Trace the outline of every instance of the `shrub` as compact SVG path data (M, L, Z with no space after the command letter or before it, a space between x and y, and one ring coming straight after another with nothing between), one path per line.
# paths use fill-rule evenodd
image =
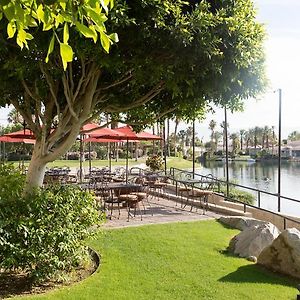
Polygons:
M157 155L153 155L155 156L148 157L146 160L146 164L152 171L156 171L162 169L164 163L162 157Z
M234 187L230 186L229 191L229 198L240 201L247 204L253 205L255 201L255 196L249 192L240 190ZM225 195L226 191L226 184L222 184L220 187L220 192L224 193ZM217 187L213 188L217 191L218 191Z
M21 197L24 184L24 178L14 170L0 167L0 268L7 270L15 269L24 271L35 281L40 282L50 278L56 278L78 266L87 256L87 250L84 244L84 239L92 233L91 226L99 222L100 218L95 206L94 199L90 193L83 191L76 187L66 186L53 186L37 190L29 196Z

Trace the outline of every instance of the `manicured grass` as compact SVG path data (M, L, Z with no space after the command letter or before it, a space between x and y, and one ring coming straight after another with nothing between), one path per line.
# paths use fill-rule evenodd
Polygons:
M192 168L192 162L181 158L169 157L171 158L167 158L167 168L174 167L182 169L185 169ZM60 167L67 166L72 167L79 168L79 161L77 160L57 160L46 165L50 168L56 166ZM143 157L137 160L133 159L129 159L129 167L136 166L141 164L145 164L146 159L147 158ZM109 164L107 160L92 160L92 166L97 167L101 167L108 166L108 163ZM125 159L119 159L118 162L112 160L112 166L121 166L125 167L126 161ZM84 161L83 164L84 168L89 166L89 161ZM19 162L12 162L15 166L19 166ZM29 162L30 161L25 161L25 166L28 166Z
M113 230L106 230L88 243L101 254L101 265L96 274L78 284L42 295L28 298L33 299L152 299L239 299L261 299L295 299L297 291L293 286L297 284L290 279L271 273L244 259L231 256L224 252L230 239L238 231L225 228L215 221L200 221L200 222L165 224Z

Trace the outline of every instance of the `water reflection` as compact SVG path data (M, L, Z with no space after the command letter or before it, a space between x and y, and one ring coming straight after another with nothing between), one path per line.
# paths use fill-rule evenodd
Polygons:
M242 185L273 193L277 193L277 178L278 170L276 161L268 161L264 162L229 162L229 176L231 180ZM281 195L297 199L300 199L300 187L299 183L300 175L300 163L294 162L283 161L281 167ZM195 171L202 174L206 174L210 173L219 178L224 179L226 176L225 162L205 162ZM282 212L288 214L300 216L300 204L294 203L288 200L282 199ZM262 207L275 211L277 210L277 197L264 195L262 199Z

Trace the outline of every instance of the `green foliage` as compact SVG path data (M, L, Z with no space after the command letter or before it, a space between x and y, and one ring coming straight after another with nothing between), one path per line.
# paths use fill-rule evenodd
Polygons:
M250 193L245 191L241 191L240 189L230 186L229 191L229 198L240 201L247 204L253 205L255 201L255 197L254 195ZM227 190L226 185L227 184L222 184L220 187L220 192L225 194ZM214 187L215 191L218 191L218 186Z
M156 171L161 170L164 164L164 162L161 156L155 155L152 156L147 158L146 160L146 164L152 171Z
M83 240L92 233L91 226L99 222L99 215L95 207L94 199L92 195L76 187L64 186L53 186L38 190L23 198L22 194L24 183L24 177L11 167L1 166L0 173L0 268L23 270L35 281L42 281L48 278L57 277L64 273L81 264L87 253Z
M158 119L179 117L183 120L191 120L203 116L211 104L226 106L231 110L241 109L244 99L254 97L262 91L265 85L263 41L265 35L262 25L257 22L252 0L197 1L196 5L193 1L174 0L136 1L116 1L114 6L105 17L100 13L97 17L86 5L93 6L95 13L99 1L67 1L66 14L70 2L75 2L75 20L58 22L55 33L35 27L26 31L34 37L22 51L11 42L5 39L7 29L6 22L0 21L0 84L1 105L12 104L21 112L26 122L37 138L35 146L37 156L43 157L43 161L50 162L60 157L68 150L78 134L82 125L101 113L118 115L125 123L146 125ZM101 47L95 46L97 22L105 22L107 32L117 32L119 37L118 44L107 53L111 41L117 42L117 36L100 33ZM54 1L53 8L64 6L65 1ZM67 72L60 70L61 56ZM82 8L82 19L77 18L77 12ZM108 5L108 1L102 0L102 6L105 11L103 4ZM45 63L46 56L49 61Z
M83 1L63 0L44 1L38 0L13 0L9 1L0 1L0 21L3 17L7 23L7 35L9 39L16 37L16 42L22 50L24 46L28 49L28 42L34 38L31 27L42 27L42 31L47 31L52 30L53 34L49 42L48 51L45 59L48 63L49 55L53 52L55 41L56 40L60 47L63 66L65 71L67 67L67 63L73 61L73 48L68 44L69 36L69 27L73 27L82 35L87 38L92 38L95 44L99 36L103 49L108 53L112 43L117 42L117 38L116 34L108 35L104 24L107 19L107 14L109 9L113 8L114 4L114 0L107 0L101 1L87 0ZM60 40L57 33L63 30L63 41Z

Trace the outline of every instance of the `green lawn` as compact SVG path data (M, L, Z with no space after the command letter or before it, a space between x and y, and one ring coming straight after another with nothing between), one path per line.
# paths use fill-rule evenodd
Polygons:
M167 158L167 168L174 167L182 169L192 168L192 162L181 158L169 157L171 158ZM79 161L77 160L56 160L56 161L49 163L48 163L47 167L52 168L50 167L59 166L57 167L67 166L72 167L79 168ZM137 162L135 159L129 159L129 165L130 167L145 163L146 159L147 158L139 158ZM99 167L104 166L108 166L108 161L106 160L93 160L92 162L92 166ZM126 161L125 159L119 159L118 162L112 160L112 166L121 166L125 167ZM89 161L84 161L83 164L84 168L89 166ZM14 162L15 166L19 166L19 162ZM27 160L24 165L28 166L29 162ZM196 166L199 167L199 164Z
M252 299L268 300L275 299L296 299L297 290L293 287L296 283L289 279L269 272L243 259L231 256L224 252L230 239L238 231L225 228L215 221L202 221L196 222L145 226L114 230L107 230L89 243L101 254L101 265L99 270L91 277L78 284L42 295L25 298L36 299L154 299L233 299Z

